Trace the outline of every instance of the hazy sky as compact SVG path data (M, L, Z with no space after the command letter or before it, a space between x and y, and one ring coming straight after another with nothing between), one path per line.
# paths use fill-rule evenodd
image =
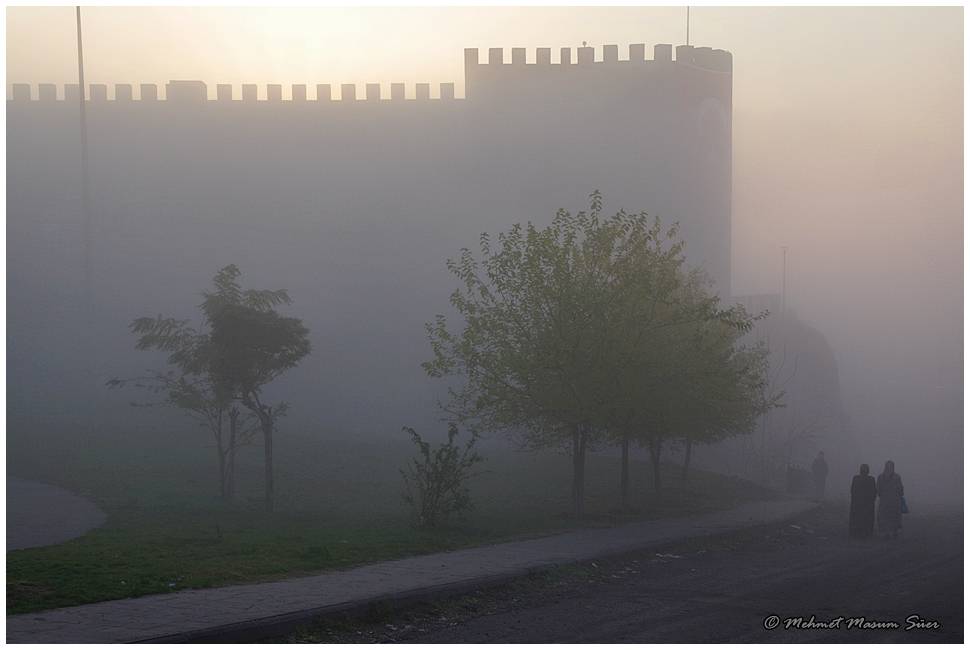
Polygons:
M592 45L632 43L685 42L685 8L643 7L614 8L548 7L434 8L158 8L92 7L84 9L86 75L94 82L163 82L175 78L201 79L209 83L273 83L462 82L462 48L576 46L587 40ZM805 103L821 94L839 104L861 92L869 97L898 87L898 79L920 76L920 90L942 105L950 98L942 86L960 79L960 69L938 70L940 85L924 74L927 64L962 60L962 8L732 8L696 7L692 9L691 42L732 50L736 63L736 91L740 109L752 103L763 108ZM70 7L7 8L8 83L18 81L76 82L74 9ZM908 104L911 100L901 93L898 100Z
M789 303L830 338L841 359L852 355L857 363L842 365L845 371L893 373L889 366L919 369L931 384L959 372L962 342L963 168L963 8L741 8L696 7L691 10L691 43L730 50L734 56L734 288L739 293L778 292L781 285L781 246L789 246ZM684 43L684 8L469 8L373 9L143 8L84 8L86 74L90 82L162 83L171 79L203 79L214 95L214 83L280 83L455 82L462 93L463 47L527 47L532 61L535 47L618 44L623 54L628 43ZM76 82L74 9L70 8L8 8L7 82Z
M694 7L691 13L691 42L730 50L734 54L736 177L735 228L735 279L739 289L753 291L777 290L778 280L764 281L764 269L744 261L755 250L792 246L793 292L797 292L800 246L828 243L857 251L860 238L872 244L874 227L893 218L879 207L879 196L898 195L911 186L926 199L942 200L940 184L962 183L963 51L963 8L816 8ZM630 42L682 44L686 35L684 7L565 8L291 8L93 7L84 9L86 76L92 83L163 83L171 79L203 79L214 96L214 83L311 83L339 83L454 81L462 93L464 47L528 47L530 61L537 47L619 44L622 53ZM76 82L74 10L70 7L7 8L7 82ZM857 216L802 215L808 196L786 205L786 187L801 191L806 175L818 180L828 191L849 192L874 204ZM845 228L840 238L827 229L806 228L805 219ZM780 175L770 183L758 182L761 174ZM939 245L957 245L948 232ZM878 277L878 265L867 267Z

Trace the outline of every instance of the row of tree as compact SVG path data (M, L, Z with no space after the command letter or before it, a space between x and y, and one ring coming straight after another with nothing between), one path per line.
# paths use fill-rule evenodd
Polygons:
M423 366L430 376L459 378L443 408L474 430L507 430L531 448L566 447L573 457L573 505L576 516L583 513L586 452L596 444L617 444L622 448L621 487L625 507L629 501L629 454L631 442L649 448L656 488L660 488L660 459L665 443L684 442L687 463L693 445L753 431L759 416L777 405L780 395L768 394L766 348L741 342L757 318L739 306L723 307L701 271L687 268L676 228L664 229L658 219L622 211L610 217L601 216L602 196L594 191L589 210L573 214L561 210L547 228L516 225L493 240L482 234L478 259L466 248L447 267L461 281L450 300L462 323L452 330L443 314L427 327L434 357Z
M528 448L566 447L573 458L572 496L575 514L583 514L586 454L595 445L616 444L622 449L620 480L623 505L629 506L629 457L632 443L649 449L656 489L660 489L660 459L665 445L674 441L685 446L685 473L693 445L751 432L761 414L778 405L779 395L768 394L766 348L741 342L757 318L738 305L724 308L701 271L687 268L676 228L667 229L644 213L602 216L602 196L594 191L589 210L573 214L560 210L548 228L516 225L493 241L486 233L481 236L479 260L467 249L446 265L461 282L449 299L462 324L454 331L443 314L427 326L433 357L422 366L430 376L459 378L442 408L473 431L508 431ZM213 434L219 463L221 494L231 500L235 484L235 452L259 434L264 442L266 508L274 509L273 434L287 404L267 404L262 393L266 385L310 353L309 333L300 319L280 315L276 308L291 302L286 290L242 290L239 269L232 264L217 272L212 290L203 294L201 324L162 316L137 318L131 325L139 349L166 352L170 370L139 378L109 381L114 386L134 384L160 394L158 402L183 409L200 420Z

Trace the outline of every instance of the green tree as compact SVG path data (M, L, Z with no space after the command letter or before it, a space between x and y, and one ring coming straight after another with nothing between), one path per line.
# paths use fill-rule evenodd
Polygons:
M670 441L682 441L685 448L685 474L694 442L713 442L728 436L751 433L758 416L773 405L773 400L766 400L764 391L767 369L767 351L761 347L748 348L740 343L760 316L751 316L740 304L722 309L719 297L711 292L702 272L694 270L681 276L653 336L641 338L639 344L627 352L635 364L623 398L632 414L627 424L633 423L636 429L627 433L646 445L650 453L655 491L662 488L660 462L664 445Z
M299 318L281 316L275 308L292 302L286 290L242 290L238 281L241 271L233 264L220 270L213 279L214 291L204 293L202 310L209 327L211 357L207 361L208 367L217 384L233 396L257 418L264 441L265 506L268 511L273 511L275 497L273 455L273 436L276 423L288 410L287 403L271 404L266 402L263 393L266 385L300 362L311 350L307 329Z
M667 439L686 439L689 449L695 438L709 442L718 436L749 431L761 401L755 397L764 378L764 352L740 348L736 342L750 330L755 319L738 306L722 309L718 296L710 292L711 284L700 269L687 269L676 225L663 232L657 219L645 236L627 237L614 265L616 276L604 321L603 337L609 340L604 361L611 369L610 407L599 412L606 418L598 424L621 448L620 488L623 509L629 508L629 452L631 443L637 442L650 449L655 489L661 488L660 458Z
M572 497L574 514L583 514L585 455L591 444L601 439L613 405L617 359L621 353L617 334L625 323L615 302L629 308L635 305L627 278L653 264L662 267L678 257L663 246L664 234L657 220L650 220L645 213L601 217L602 196L594 191L589 210L573 214L561 209L547 228L516 225L498 236L497 248L486 233L480 237L480 260L465 248L457 260L448 260L447 267L461 282L449 300L464 322L460 330L452 332L443 314L427 327L434 357L423 366L432 377L458 376L465 380L460 387L451 389L448 410L462 419L490 429L523 432L526 447L570 447L573 461ZM641 258L652 250L658 254L648 262Z
M212 291L203 293L201 328L192 327L188 321L159 316L138 318L132 322L131 329L138 337L136 349L162 351L168 353L168 361L179 373L155 373L148 382L136 380L112 380L111 385L122 385L130 381L165 393L167 403L192 413L208 425L216 438L223 495L231 497L234 490L235 450L250 438L257 427L264 438L266 508L272 511L274 498L273 463L273 435L275 424L286 412L287 404L265 404L262 393L265 386L288 369L293 367L310 352L308 331L299 319L281 316L274 308L292 302L285 290L243 290L237 282L241 271L234 265L227 265L214 276ZM249 412L254 426L244 417L238 404ZM228 439L223 443L223 426L228 424Z
M684 271L683 242L678 239L677 224L664 230L659 219L654 219L651 227L629 238L620 256L603 334L610 342L604 362L611 368L609 408L602 410L600 427L608 432L607 437L621 446L620 486L622 509L629 510L629 460L631 443L651 439L644 433L657 431L661 395L680 368L680 360L673 345L685 325L712 317L707 305L684 304L685 287L695 278Z
M128 379L112 379L106 383L111 387L134 386L162 396L161 402L136 404L140 406L165 405L183 410L210 430L214 439L218 460L221 496L229 501L234 497L235 457L237 449L251 440L253 430L244 419L240 421L240 411L234 404L235 397L230 388L214 375L211 360L213 355L211 334L204 321L199 329L191 326L190 321L160 316L134 318L129 329L137 336L136 349L147 351L155 350L167 353L167 361L173 368L166 372L153 371L147 376Z
M671 436L683 441L684 451L682 478L687 479L693 445L713 443L729 437L753 433L760 416L778 405L781 395L767 392L768 352L764 345L747 346L740 342L755 319L738 307L734 309L735 322L714 321L701 324L689 339L690 346L685 356L686 367L682 383L683 388L679 399L671 404L673 412L669 419Z
M692 272L680 287L674 309L676 315L657 342L656 349L645 352L653 367L643 386L635 391L650 396L650 400L642 400L637 418L641 427L637 434L650 451L655 491L659 492L662 486L660 464L664 444L670 441L682 441L685 449L684 476L690 461L690 454L695 442L712 442L729 436L750 433L754 428L758 416L775 405L776 397L767 398L764 389L767 378L767 350L760 346L749 348L740 343L760 316L752 316L740 304L721 309L719 296L710 294L701 272Z

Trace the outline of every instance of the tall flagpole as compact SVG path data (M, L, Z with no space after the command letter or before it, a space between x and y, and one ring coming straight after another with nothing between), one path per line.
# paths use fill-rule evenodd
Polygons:
M92 224L89 189L86 107L86 90L84 74L81 15L81 7L76 5L77 46L78 56L80 135L82 209L83 225L82 235L83 239L83 269L85 281L85 289L88 294L88 299L91 298L91 273Z

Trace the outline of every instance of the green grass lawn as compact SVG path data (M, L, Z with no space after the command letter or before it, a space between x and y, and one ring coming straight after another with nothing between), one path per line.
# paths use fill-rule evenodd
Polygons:
M593 454L587 472L587 516L580 521L569 517L570 459L554 452L536 454L513 451L507 444L482 450L487 459L471 485L475 509L449 527L431 532L413 529L401 495L400 469L414 450L403 434L399 440L344 441L280 433L276 448L278 507L271 515L262 510L261 452L257 446L243 451L237 471L239 490L235 504L227 507L217 497L214 453L201 430L161 435L104 434L57 440L52 438L8 439L8 475L54 483L92 498L109 514L105 526L58 546L7 552L7 614L171 591L273 579L418 554L549 533L579 526L610 525L626 521L704 512L771 495L751 484L696 470L684 483L677 468L667 467L663 494L652 492L649 466L634 462L630 480L636 514L617 514L619 458Z

